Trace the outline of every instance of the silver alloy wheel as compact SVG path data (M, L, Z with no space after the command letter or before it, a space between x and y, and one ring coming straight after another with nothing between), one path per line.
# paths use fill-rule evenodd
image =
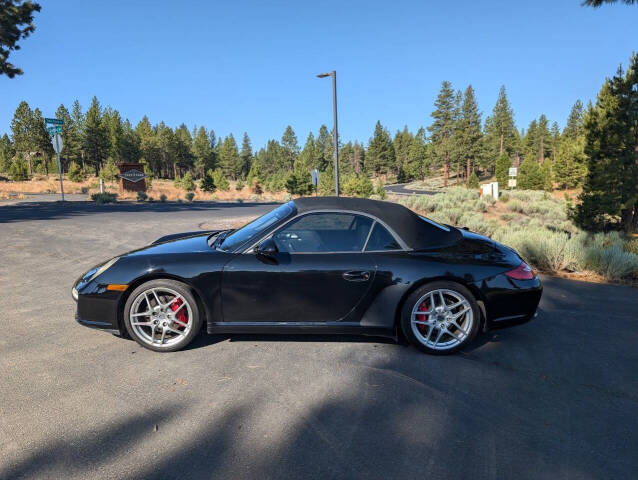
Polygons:
M164 348L175 345L184 339L191 329L193 324L193 315L191 307L185 297L174 290L166 287L155 287L144 291L136 297L131 306L129 316L130 325L139 339L146 343L155 347Z
M415 304L411 313L411 325L413 333L422 344L434 350L446 350L457 346L466 339L472 330L474 319L472 308L470 303L463 295L456 291L447 289L436 289L422 296Z

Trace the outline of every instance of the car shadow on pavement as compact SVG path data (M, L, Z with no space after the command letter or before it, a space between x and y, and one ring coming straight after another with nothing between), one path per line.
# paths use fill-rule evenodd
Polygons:
M383 344L408 344L399 340L398 342L391 338L378 336L351 335L337 334L229 334L208 334L203 330L184 350L198 349L208 347L225 341L234 342L296 342L319 343L360 343Z
M93 202L29 202L5 205L0 205L0 223L18 222L28 220L55 220L79 216L95 214L130 212L148 213L194 211L208 211L231 207L237 208L258 206L279 205L274 202L255 203L213 202L192 202L186 203L164 202L148 203L120 202L113 204L97 204Z

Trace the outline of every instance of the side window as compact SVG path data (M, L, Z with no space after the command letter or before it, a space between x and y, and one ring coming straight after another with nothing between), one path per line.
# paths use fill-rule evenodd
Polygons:
M370 218L354 214L342 213L310 213L293 221L275 233L272 237L280 252L297 253L326 252L349 252L362 251L370 230L372 223Z
M378 223L375 223L373 230L366 246L365 251L399 250L401 247L387 229Z

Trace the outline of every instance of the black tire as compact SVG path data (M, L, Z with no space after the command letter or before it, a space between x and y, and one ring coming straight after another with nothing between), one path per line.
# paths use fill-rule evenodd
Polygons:
M142 346L147 349L159 352L171 352L183 349L200 333L202 325L202 320L198 305L189 287L182 283L174 280L164 279L157 279L145 283L139 286L130 294L124 307L123 316L123 321L129 336ZM153 288L166 288L176 292L183 297L190 309L190 330L180 339L173 344L164 346L152 345L140 335L137 331L131 324L130 310L137 297L144 292Z
M479 329L480 323L480 310L474 297L470 291L462 285L454 282L446 281L436 281L422 286L418 288L408 296L403 305L401 312L401 328L404 335L410 343L426 353L436 355L445 355L453 353L470 343L475 337ZM419 305L425 296L437 290L443 290L452 292L466 299L472 312L471 321L471 325L466 335L462 334L454 326L450 327L454 332L463 337L461 341L455 345L444 348L433 348L423 343L413 329L412 318L412 312L418 301ZM444 334L443 338L447 338L452 341L452 334ZM420 318L429 320L430 316L428 315ZM469 322L469 316L464 316L463 319ZM420 327L415 326L416 330Z

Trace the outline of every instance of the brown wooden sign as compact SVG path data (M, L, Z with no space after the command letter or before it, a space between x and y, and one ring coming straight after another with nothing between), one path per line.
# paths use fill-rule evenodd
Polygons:
M144 165L140 163L123 163L118 165L119 172L118 176L120 177L119 186L120 191L146 191L146 184L145 180L146 176L144 173Z

